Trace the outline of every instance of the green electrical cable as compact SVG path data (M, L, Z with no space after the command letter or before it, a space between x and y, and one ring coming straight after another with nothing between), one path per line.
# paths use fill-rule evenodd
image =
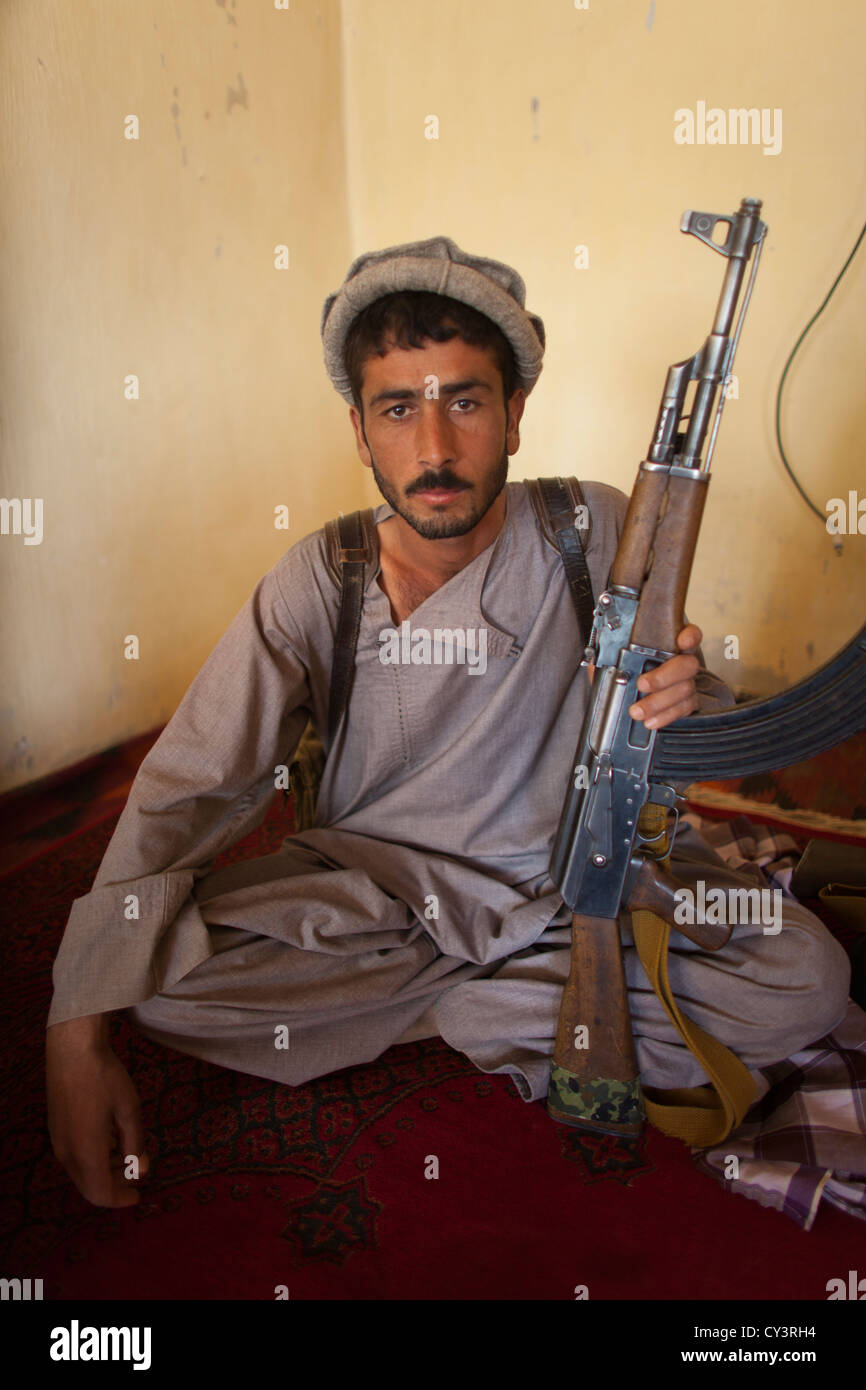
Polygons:
M795 476L786 456L782 442L780 421L782 392L789 369L800 346L811 328L823 312L856 253L866 232L866 222L852 250L820 307L803 330L789 356L781 377L777 393L775 426L776 438L783 465L806 503L826 526L826 514L819 511L804 490Z

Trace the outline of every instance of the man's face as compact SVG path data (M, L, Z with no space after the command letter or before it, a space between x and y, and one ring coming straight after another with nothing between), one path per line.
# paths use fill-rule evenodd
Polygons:
M362 390L363 418L354 406L349 410L361 459L370 468L385 500L420 536L431 540L465 535L476 526L502 491L507 477L508 457L519 449L518 428L525 400L525 392L516 390L505 407L501 375L491 350L472 346L456 337L441 345L428 339L422 349L402 349L392 345L384 357L372 356L365 361Z

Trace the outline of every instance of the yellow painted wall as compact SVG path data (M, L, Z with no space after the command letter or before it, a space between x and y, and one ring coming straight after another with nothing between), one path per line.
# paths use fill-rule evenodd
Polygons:
M166 721L205 658L261 576L290 545L339 509L359 506L363 493L345 422L322 366L319 323L323 298L339 282L350 259L342 121L340 15L336 3L294 3L288 13L248 0L144 0L7 0L0 11L3 249L0 393L3 403L2 496L43 498L44 541L25 547L22 536L1 536L4 674L0 710L2 787L28 782ZM140 660L124 659L125 635L139 636ZM275 530L274 507L288 505L290 530ZM140 399L125 400L125 377L138 376ZM288 246L289 269L275 269L275 247ZM139 139L123 136L127 116L138 116Z
M688 611L705 628L707 661L736 687L769 693L801 677L845 643L862 621L866 537L844 536L841 556L785 476L773 439L775 392L788 353L842 266L863 223L866 14L860 0L731 0L723 7L705 0L436 0L292 0L288 12L260 3L8 0L0 15L3 72L3 331L0 343L4 497L44 497L44 542L0 536L4 604L1 787L27 782L164 721L252 586L288 545L338 511L379 500L355 456L346 411L320 366L320 305L360 251L439 233L517 267L549 336L544 372L528 403L512 478L567 471L629 489L650 435L667 364L695 352L710 329L723 260L677 229L684 208L732 212L743 195L761 196L770 232L736 367L740 395L726 407ZM783 417L789 456L816 505L866 487L863 459L865 244L790 372ZM676 144L674 111L698 105L781 110L781 147ZM141 660L123 660L123 637L140 637ZM290 506L291 531L274 530L273 508ZM126 374L139 375L141 399L124 400ZM274 246L290 247L290 269L274 269ZM140 117L140 139L123 139L127 114ZM739 638L740 660L724 660L727 636ZM574 268L574 247L587 246L589 266Z

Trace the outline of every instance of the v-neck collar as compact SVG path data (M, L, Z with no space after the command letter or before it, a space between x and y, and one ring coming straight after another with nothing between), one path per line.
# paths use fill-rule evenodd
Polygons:
M481 597L489 569L500 548L504 550L511 544L514 531L514 519L515 489L520 483L510 482L505 485L505 517L498 533L484 549L423 601L409 616L407 621L415 626L437 612L440 619L450 611L464 618L471 614L475 621L513 640L513 634L496 627L481 611ZM381 572L381 549L376 556L376 565L365 586L365 609L381 602L385 606L390 624L392 623L390 600L377 581ZM373 519L376 527L396 512L389 504L384 502L374 510ZM450 608L449 601L453 596L458 581L469 585L469 592L461 596L459 610Z
M485 556L492 560L492 553L505 538L507 533L509 539L513 529L513 520L514 502L513 489L519 484L508 482L504 487L506 509L502 526L489 545L441 585L433 594L439 593L456 579L465 574ZM397 513L387 502L383 502L373 510L373 520L376 527ZM381 572L381 549L377 546L376 564L369 577L364 591L369 590Z

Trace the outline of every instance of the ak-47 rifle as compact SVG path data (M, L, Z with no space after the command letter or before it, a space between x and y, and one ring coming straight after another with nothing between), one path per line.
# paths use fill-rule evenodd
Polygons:
M563 993L548 1098L548 1111L557 1121L596 1131L635 1135L644 1123L644 1107L630 1023L617 917L621 908L649 908L672 922L676 881L659 863L660 824L678 799L674 783L739 776L788 765L835 745L866 725L866 627L824 667L786 692L712 715L689 716L659 731L629 717L640 675L677 654L677 637L685 624L684 605L727 384L767 229L760 219L761 200L744 198L733 217L686 211L680 226L726 258L727 267L711 333L697 354L669 368L648 458L640 464L607 588L599 597L585 663L596 667L591 696L553 850L549 874L574 915L570 975ZM707 929L677 927L707 950L725 943ZM712 240L718 222L729 228L723 245ZM690 382L697 383L689 415L684 410ZM710 431L706 462L701 458Z
M648 843L645 805L674 806L675 788L650 776L658 732L630 718L628 708L641 697L636 684L642 674L677 654L677 635L685 625L684 603L709 481L709 470L728 382L767 227L760 219L761 200L745 198L732 218L686 211L680 227L726 257L726 272L711 333L697 354L669 368L648 457L641 463L607 587L598 600L592 632L583 663L595 666L592 692L576 755L573 783L566 797L551 860L550 875L574 915L570 974L563 993L547 1105L554 1119L589 1129L628 1134L640 1132L644 1110L630 1021L617 917L622 906L661 906L672 903L672 881L658 863L655 844ZM729 224L723 245L712 240L717 223ZM686 394L691 381L697 382L689 417L685 415ZM756 251L745 293L741 294L752 251ZM712 429L706 462L701 461L712 416ZM649 834L658 840L659 816Z

